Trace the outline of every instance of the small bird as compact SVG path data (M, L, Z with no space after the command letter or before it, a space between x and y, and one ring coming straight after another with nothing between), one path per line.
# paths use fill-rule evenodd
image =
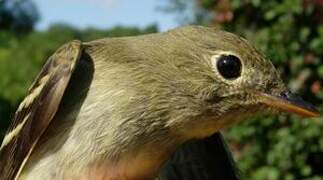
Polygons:
M48 60L29 90L28 94L20 104L1 146L0 157L0 180L7 180L95 179L122 180L154 179L160 172L167 177L167 165L162 169L164 163L181 149L190 156L190 151L185 151L185 144L194 141L204 140L230 125L247 117L258 113L284 111L310 117L320 115L315 108L294 95L287 89L273 65L259 52L244 39L233 34L214 28L195 26L186 26L165 32L134 37L108 38L88 42L72 41L59 48ZM208 146L194 144L195 147L202 146L207 152Z

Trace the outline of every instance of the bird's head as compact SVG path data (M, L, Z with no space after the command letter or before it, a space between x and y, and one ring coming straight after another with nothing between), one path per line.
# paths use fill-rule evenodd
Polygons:
M177 99L177 105L182 104L181 108L187 106L193 117L179 122L173 121L178 125L176 130L182 129L191 136L203 137L212 134L213 132L247 116L257 114L257 113L282 111L294 113L303 116L318 116L318 113L313 106L303 100L290 92L281 79L278 72L270 61L268 60L258 51L244 39L231 33L215 29L209 28L192 26L177 29L169 32L175 37L173 54L177 57L172 62L174 67L178 67L177 75L172 75L175 77L174 84L181 91L190 93L182 93L188 98L181 98ZM180 82L178 77L182 78L187 84L179 87Z

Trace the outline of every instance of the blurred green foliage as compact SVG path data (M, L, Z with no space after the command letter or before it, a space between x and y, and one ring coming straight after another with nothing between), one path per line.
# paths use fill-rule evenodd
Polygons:
M323 90L322 86L323 80L323 0L317 0L204 0L175 0L169 1L173 10L183 11L182 3L194 3L195 7L191 11L197 18L192 18L190 23L217 26L243 36L249 40L269 58L281 72L283 78L292 90L301 94L306 100L316 104L322 113L323 103ZM302 179L312 180L323 179L323 130L323 117L305 120L295 116L285 116L269 116L263 115L243 122L229 129L226 133L226 138L230 144L243 175L247 179L289 180Z

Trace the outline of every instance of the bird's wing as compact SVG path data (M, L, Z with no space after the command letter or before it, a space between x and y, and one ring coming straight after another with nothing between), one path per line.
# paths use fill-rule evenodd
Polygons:
M0 150L0 180L11 180L16 179L33 150L41 136L45 131L56 113L65 90L68 84L76 63L80 56L82 49L80 41L73 41L66 44L60 48L51 56L43 67L40 73L29 90L28 94L22 102L15 114L12 122L3 140Z
M210 137L200 140L192 142L187 143L178 149L175 153L168 161L162 169L159 175L158 179L165 180L239 180L239 174L238 170L235 165L231 155L221 134L220 133L216 133Z

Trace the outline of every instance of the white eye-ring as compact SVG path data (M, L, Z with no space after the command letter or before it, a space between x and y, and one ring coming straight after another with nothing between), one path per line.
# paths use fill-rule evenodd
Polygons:
M242 69L243 65L239 56L235 55L232 53L227 52L223 52L221 53L217 53L216 55L212 56L212 65L215 71L220 75L226 80L230 81L238 79L242 74Z

